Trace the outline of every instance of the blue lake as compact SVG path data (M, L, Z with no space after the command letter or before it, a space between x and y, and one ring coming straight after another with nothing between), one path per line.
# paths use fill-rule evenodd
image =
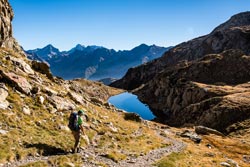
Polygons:
M124 93L110 97L108 101L108 102L112 104L116 107L120 109L124 110L128 112L133 112L139 114L142 118L147 120L151 120L156 117L152 114L152 113L150 109L144 104L140 102L136 95L131 94L126 92L127 93Z

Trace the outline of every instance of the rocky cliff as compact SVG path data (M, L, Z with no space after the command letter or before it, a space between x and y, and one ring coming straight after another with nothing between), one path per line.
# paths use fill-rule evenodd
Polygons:
M14 15L11 7L8 1L6 0L1 0L0 3L0 47L3 47L11 49L18 52L22 51L21 47L19 46L17 42L13 37L12 29L12 25L11 21L13 20Z
M176 126L180 126L190 124L208 126L226 132L230 131L229 128L234 123L250 119L249 106L250 99L249 96L249 83L247 83L250 79L249 70L250 64L249 60L250 46L250 12L245 12L234 16L228 21L218 27L208 35L197 38L179 45L167 52L160 58L148 64L129 70L124 78L114 83L113 86L124 88L129 90L136 89L132 91L137 94L142 101L148 105L161 122Z
M208 126L224 132L230 132L230 125L250 118L250 88L250 84L246 82L250 81L250 75L249 71L250 65L250 57L238 50L229 50L219 54L211 54L195 61L184 64L179 64L173 69L162 73L153 80L149 82L143 87L135 92L143 102L147 103L158 117L159 121L166 123L173 126L181 126L189 124Z

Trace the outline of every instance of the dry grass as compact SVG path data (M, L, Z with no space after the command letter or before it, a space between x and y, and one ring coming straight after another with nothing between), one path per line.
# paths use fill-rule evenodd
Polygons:
M231 159L238 163L242 167L248 167L249 165L243 161L243 155L250 155L250 143L244 140L245 136L237 137L227 137L225 138L214 135L206 135L202 137L202 141L199 145L194 143L188 139L177 137L182 140L187 144L187 148L183 152L179 153L170 154L169 156L165 157L156 163L155 162L155 166L162 167L166 167L164 166L171 167L192 167L197 166L202 167L221 166L220 163L225 162L229 159ZM182 129L172 129L179 131ZM208 144L212 146L208 148ZM177 136L172 136L175 137Z
M68 117L70 113L63 113L59 112L55 114L49 113L46 108L36 102L37 101L30 97L22 97L9 87L9 95L7 99L13 108L10 110L0 110L0 124L1 128L10 131L5 135L0 135L0 163L4 163L8 161L13 161L25 159L27 156L44 155L52 156L61 153L69 152L73 145L74 141L70 131L65 131L58 128L62 125L67 126ZM79 106L85 109L91 121L87 123L96 129L86 130L86 133L90 140L94 140L98 145L97 151L107 153L112 160L117 161L123 160L128 154L137 156L141 154L145 154L152 149L159 148L167 144L162 141L162 139L155 135L154 131L141 123L124 120L123 113L118 113L90 104L87 106ZM74 157L70 156L59 156L56 158L50 160L50 163L55 165L64 166L63 164L67 162L71 162ZM29 106L32 115L25 115L22 111L23 106ZM43 166L44 162L38 162L33 164L27 164L31 166ZM111 125L119 130L117 132L113 132L110 128ZM86 148L86 144L82 141L81 146Z

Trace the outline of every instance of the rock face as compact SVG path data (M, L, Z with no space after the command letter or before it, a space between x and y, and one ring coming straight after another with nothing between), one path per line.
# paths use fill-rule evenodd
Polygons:
M250 57L245 55L242 51L235 50L224 51L222 54L211 54L192 62L187 63L184 67L182 64L176 66L171 70L162 73L156 78L148 83L140 89L136 91L136 93L142 101L148 104L150 108L161 121L174 126L181 126L187 124L204 125L224 132L227 127L236 122L241 121L250 117L250 107L248 104L250 101L250 84L245 82L250 81L250 74L248 69L250 68Z
M8 95L8 88L4 85L6 84L0 83L0 109L6 109L9 105L9 103L6 99Z
M250 65L250 31L250 11L233 16L230 20L216 28L211 34L201 37L192 40L181 44L173 48L167 52L160 58L150 63L129 70L124 78L112 84L112 86L118 87L134 91L144 103L148 104L151 109L161 122L176 126L182 126L187 124L202 125L216 129L225 132L227 127L239 121L243 121L250 118L249 96L250 92L249 86L250 75L249 71Z
M27 80L27 79L19 75L15 75L17 74L11 72L7 73L3 71L0 70L0 74L3 80L11 85L21 92L27 94L25 95L29 95L32 88L32 87L28 81Z
M13 37L12 29L12 25L11 22L13 19L14 15L11 7L8 1L9 0L1 0L0 3L0 14L1 12L0 19L0 29L1 27L0 36L0 47L3 47L11 49L15 51L21 52L22 50L21 48Z

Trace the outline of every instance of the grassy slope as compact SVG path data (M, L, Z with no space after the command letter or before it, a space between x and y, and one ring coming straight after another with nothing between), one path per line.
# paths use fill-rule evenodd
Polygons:
M170 155L159 160L155 165L159 167L177 167L175 166L182 167L206 167L217 166L219 167L221 162L225 162L229 159L231 159L238 163L239 166L244 167L248 167L250 164L243 161L243 155L250 155L250 138L249 132L242 135L223 137L218 136L214 135L206 135L202 136L202 141L199 145L194 143L190 140L184 138L180 139L187 143L187 148L183 152L179 153L174 153ZM184 129L172 129L173 131L178 132L182 131ZM210 146L212 147L208 147L208 143Z
M9 94L7 99L12 107L12 109L4 110L0 110L0 128L9 131L6 135L0 135L0 163L15 161L25 159L29 156L54 155L61 153L69 152L73 145L74 141L70 131L60 129L63 126L67 126L67 123L70 112L62 112L50 113L47 107L48 105L46 99L43 105L39 104L37 97L31 97L23 95L16 91L8 84ZM158 148L167 143L161 143L162 139L154 135L154 131L149 128L142 123L138 123L130 121L125 121L123 117L123 113L119 113L109 110L102 106L96 106L90 102L88 105L79 105L78 108L82 108L86 110L90 120L89 125L95 129L85 130L91 140L95 140L97 144L97 150L106 154L110 158L116 161L118 161L126 158L127 154L132 154L137 155L144 154L155 148ZM90 97L100 97L104 102L108 96L122 92L123 91L107 87L99 83L95 83L85 80L78 83L86 95ZM78 165L82 163L81 157L74 155L59 156L51 158L50 163L64 164L67 162L72 162L78 164ZM0 68L0 70L7 71L15 71L13 66L9 61L5 61L3 57L10 54L12 56L20 58L18 54L8 51L0 50L0 55L5 66ZM65 91L65 88L58 84L52 83L43 75L37 73L42 79L44 84L48 85L55 90L59 92ZM28 106L31 111L31 115L25 115L22 111L23 106ZM109 127L110 123L119 130L117 132L111 131ZM138 135L134 135L138 129L142 129L142 134ZM36 166L43 166L44 162L38 163L37 161ZM22 75L30 81L32 81L30 77L26 75ZM83 147L87 145L83 142L81 144ZM60 94L65 94L65 98L70 98L64 93Z

